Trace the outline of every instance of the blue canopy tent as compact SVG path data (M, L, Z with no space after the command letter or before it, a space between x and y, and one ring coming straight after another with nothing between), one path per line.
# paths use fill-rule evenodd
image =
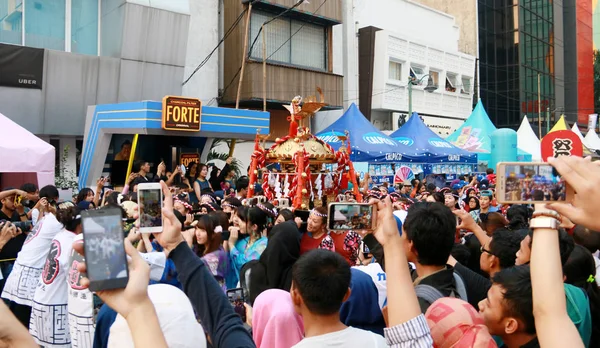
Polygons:
M420 162L437 163L445 163L449 162L460 163L468 163L477 164L477 154L471 153L455 146L449 142L441 138L428 127L427 127L415 111L408 121L399 129L390 135L391 138L409 147L413 153L421 158Z
M316 136L330 145L337 151L342 143L338 136L345 136L345 132L348 131L351 144L351 150L350 159L354 162L396 162L400 161L407 162L413 162L419 157L408 147L399 143L378 130L374 125L369 122L359 110L357 106L353 103L349 108L339 119L322 131L317 134Z

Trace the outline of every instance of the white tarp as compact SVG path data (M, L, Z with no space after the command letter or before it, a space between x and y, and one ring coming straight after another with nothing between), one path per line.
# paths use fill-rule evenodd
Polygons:
M532 161L540 161L542 157L541 156L541 152L540 141L537 137L530 124L526 116L525 115L517 132L517 146L521 151L532 154Z

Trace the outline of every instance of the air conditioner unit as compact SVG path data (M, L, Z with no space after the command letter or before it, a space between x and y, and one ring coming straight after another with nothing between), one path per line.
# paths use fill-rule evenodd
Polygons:
M393 112L392 115L392 122L391 129L394 131L398 129L408 121L408 115L407 113L403 113Z

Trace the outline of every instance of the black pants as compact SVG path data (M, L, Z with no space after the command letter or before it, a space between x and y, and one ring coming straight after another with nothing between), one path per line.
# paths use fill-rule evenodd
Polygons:
M30 319L32 308L29 306L19 304L12 301L9 301L8 307L19 321L28 329L29 329Z

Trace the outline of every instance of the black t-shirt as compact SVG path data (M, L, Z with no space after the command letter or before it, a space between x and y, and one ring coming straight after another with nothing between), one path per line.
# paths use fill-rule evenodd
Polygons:
M0 263L3 260L16 258L22 247L24 243L27 236L24 232L18 236L14 238L7 242L0 252ZM7 220L15 222L20 220L19 213L15 211L10 218L4 213L0 210L0 220Z

